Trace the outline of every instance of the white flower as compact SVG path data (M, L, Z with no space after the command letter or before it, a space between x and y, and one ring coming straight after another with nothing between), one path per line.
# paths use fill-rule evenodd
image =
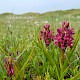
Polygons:
M44 23L48 23L47 19L45 22L44 20Z

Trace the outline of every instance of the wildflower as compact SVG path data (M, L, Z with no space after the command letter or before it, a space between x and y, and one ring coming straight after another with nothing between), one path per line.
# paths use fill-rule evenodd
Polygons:
M44 39L46 46L50 46L48 45L52 42L50 41L53 41L53 32L54 31L50 30L50 25L49 24L45 24L47 25L43 26L44 30L40 31L40 40Z
M58 29L57 30L58 33L55 37L54 35L55 44L60 47L61 51L60 52L60 68L62 69L64 57L66 47L67 48L68 47L72 48L74 41L73 43L74 38L73 40L74 29L69 27L69 23L70 22L66 21L62 23L62 27Z
M44 23L48 23L47 19L45 22L44 20Z
M54 35L55 44L60 47L60 48L65 50L68 46L71 48L72 48L74 41L73 43L74 38L73 40L74 29L69 27L69 23L70 22L66 21L62 23L62 27L58 29L57 30L58 33L55 37Z
M6 58L4 58L5 64L4 66L7 71L8 76L11 77L13 74L14 76L14 66L12 60L11 54Z

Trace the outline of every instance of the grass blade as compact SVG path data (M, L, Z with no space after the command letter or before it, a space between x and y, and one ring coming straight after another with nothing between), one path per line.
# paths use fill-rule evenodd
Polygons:
M27 67L28 62L32 57L34 50L32 50L26 61L18 73L15 79L16 80L19 74L19 76L22 74L20 74L25 68L26 67Z

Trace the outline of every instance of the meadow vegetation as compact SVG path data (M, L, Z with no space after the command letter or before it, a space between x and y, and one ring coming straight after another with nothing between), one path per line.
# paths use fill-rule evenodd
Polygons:
M78 9L74 9L72 10L63 11L47 12L42 14L36 13L28 13L22 14L16 15L18 14L8 13L0 14L0 80L80 80L80 10ZM57 28L60 28L62 24L63 21L67 21L69 22L70 28L74 28L74 32L75 34L73 35L74 41L72 48L66 47L64 57L61 62L60 59L61 49L60 47L55 45L54 43L54 39L53 41L50 41L50 43L47 47L44 40L39 40L40 38L40 31L43 30L43 26L47 23L50 25L50 29L53 31L53 35L54 37L57 33ZM9 69L10 67L10 71Z

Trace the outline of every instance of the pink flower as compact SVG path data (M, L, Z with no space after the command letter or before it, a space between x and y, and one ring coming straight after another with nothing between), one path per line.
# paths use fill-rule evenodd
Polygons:
M5 64L4 66L7 71L8 76L11 77L13 74L14 76L14 67L11 56L10 54L7 58L4 58Z
M49 45L53 39L53 32L54 31L50 30L50 25L49 24L45 24L47 25L43 26L44 30L40 31L40 40L42 40L42 38L45 42L46 46L50 46Z
M71 48L72 48L74 41L73 43L74 38L73 40L74 29L69 27L69 23L70 22L66 21L62 23L62 27L58 29L57 30L58 33L55 37L54 35L55 44L61 48L63 49L67 49L65 48L69 46Z
M8 76L11 77L13 74L14 76L14 69L13 65L10 65L7 71L8 72Z

